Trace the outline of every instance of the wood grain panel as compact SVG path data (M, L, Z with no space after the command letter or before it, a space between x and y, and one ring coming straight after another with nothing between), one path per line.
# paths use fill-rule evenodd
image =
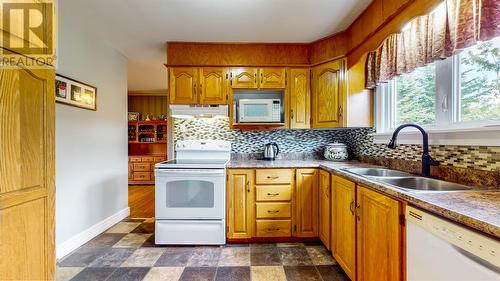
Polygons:
M344 106L347 112L346 117L347 127L373 127L374 123L373 112L373 98L374 100L373 90L365 89L365 67L366 55L365 53L359 61L348 70L348 82L347 99Z
M291 220L256 220L256 237L287 237L291 236Z
M282 43L201 43L179 42L167 42L166 46L167 54L167 62L169 66L199 66L203 65L208 66L274 66L297 65L309 65L309 45L297 43L290 44Z
M291 186L289 185L285 185L283 186L256 186L256 200L259 201L288 201L292 199L292 193Z
M130 218L149 218L154 217L155 213L155 185L128 185L128 205L130 208Z
M168 109L168 98L165 96L132 96L128 95L128 112L139 112L142 116L149 115L156 115L154 116L163 115L167 115Z
M354 208L356 192L356 187L354 183L340 177L333 175L331 184L332 190L332 226L331 233L332 251L335 259L344 270L351 280L356 280L356 259L356 229L354 212Z
M15 66L9 69L0 69L0 147L0 261L0 280L53 280L55 268L54 229L54 110L55 106L54 93L55 74L52 68L27 70L22 66ZM20 58L22 65L33 65L33 61L25 58Z
M321 39L311 43L311 50L310 63L314 65L322 63L345 55L348 51L348 35L344 32L340 32Z
M331 248L331 236L330 232L331 226L331 198L330 177L330 173L321 169L319 172L319 237L329 251Z
M199 80L200 102L202 104L226 104L227 91L228 91L226 82L228 78L225 77L226 73L226 69L221 67L203 67L199 69Z
M169 68L169 86L170 104L196 104L198 101L197 80L198 78L198 68L188 67L179 67L175 68Z
M227 238L251 238L253 233L254 211L254 198L255 194L254 177L254 170L228 170L228 180L226 196L227 204L226 208L228 229Z
M285 68L260 68L259 71L260 80L259 83L259 88L264 89L281 89L285 88L286 82L286 75Z
M297 177L296 186L296 223L297 227L296 234L297 237L318 237L318 169L297 169L296 172Z
M400 202L364 187L358 185L357 192L357 213L358 219L356 224L357 234L357 276L358 280L402 280L401 271L401 246L402 233L399 221L400 211Z
M231 68L231 84L232 88L237 89L254 89L258 88L258 81L257 76L258 72L258 68L242 67L238 68Z
M273 203L275 202L269 203L256 203L256 219L277 218L290 218L291 216L291 203Z
M292 169L259 169L257 170L256 171L256 183L259 184L290 184L293 180L293 174L294 170Z
M290 70L290 81L289 85L290 89L290 128L294 129L299 128L310 128L310 119L311 105L310 101L311 97L310 92L310 70L307 68L294 68Z

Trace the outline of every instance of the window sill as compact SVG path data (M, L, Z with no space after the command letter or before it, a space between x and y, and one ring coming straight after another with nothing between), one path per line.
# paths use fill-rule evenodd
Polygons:
M429 145L453 145L476 146L500 146L500 126L487 126L489 127L469 128L454 128L444 129L430 128L426 129L429 136ZM418 130L411 128L404 128L398 135L397 143L402 144L422 144L422 138L421 134ZM393 130L382 133L376 133L370 134L373 138L373 142L377 144L387 144L392 136Z

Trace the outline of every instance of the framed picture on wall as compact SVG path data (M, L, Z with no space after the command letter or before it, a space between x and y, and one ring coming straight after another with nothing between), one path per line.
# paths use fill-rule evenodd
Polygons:
M88 84L81 82L59 74L56 74L55 89L55 96L56 102L73 106L85 109L93 110L97 110L97 88Z

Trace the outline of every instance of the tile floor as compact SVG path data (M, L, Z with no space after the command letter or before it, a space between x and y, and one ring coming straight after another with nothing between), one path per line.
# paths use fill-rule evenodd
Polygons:
M257 281L266 280L324 280L350 280L332 258L321 243L279 243L257 244L228 244L224 246L155 246L154 241L154 220L126 219L84 245L58 262L57 279L62 281L71 280L75 281L86 280L118 280L122 281L143 280L149 281L156 280L218 280L235 280L240 281L253 280Z

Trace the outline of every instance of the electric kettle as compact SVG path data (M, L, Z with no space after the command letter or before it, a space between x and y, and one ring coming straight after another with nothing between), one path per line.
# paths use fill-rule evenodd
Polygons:
M272 142L265 144L264 153L264 160L275 160L275 159L279 152L279 148L277 144L275 142Z

